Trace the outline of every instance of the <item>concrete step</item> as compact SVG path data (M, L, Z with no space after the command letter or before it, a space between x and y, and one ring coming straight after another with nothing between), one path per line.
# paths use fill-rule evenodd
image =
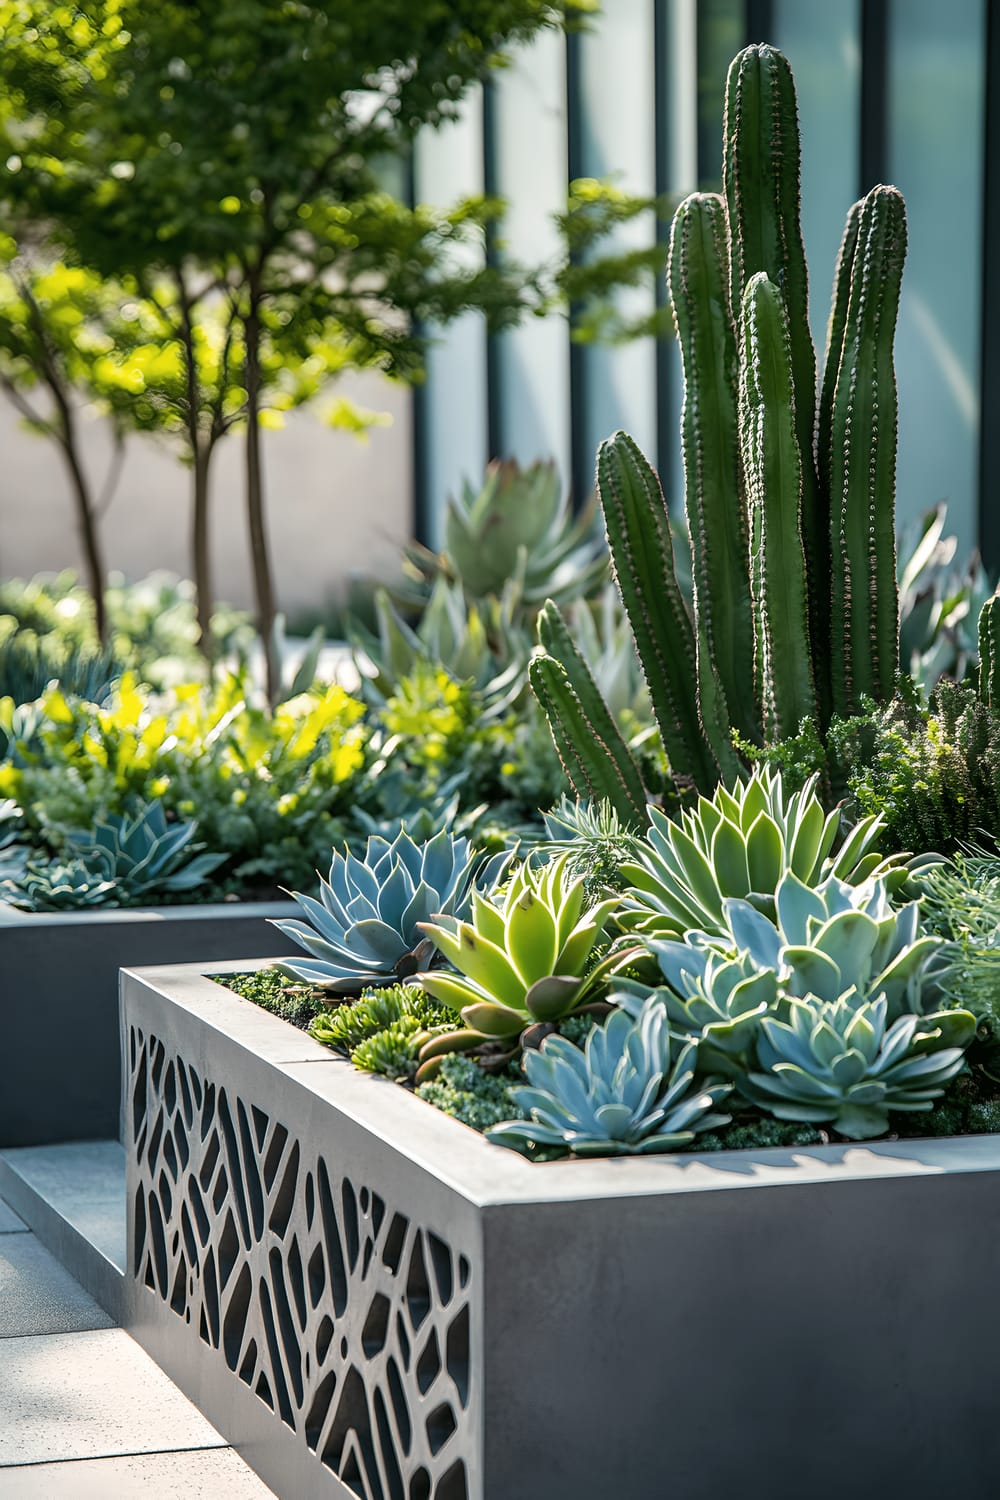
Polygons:
M125 1153L118 1141L103 1140L5 1149L0 1154L0 1194L43 1244L118 1324L123 1319L126 1251L125 1197Z

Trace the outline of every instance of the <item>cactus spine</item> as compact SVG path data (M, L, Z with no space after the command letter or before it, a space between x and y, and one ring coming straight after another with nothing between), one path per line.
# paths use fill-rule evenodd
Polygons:
M894 492L897 405L892 349L906 239L904 203L895 188L877 187L850 211L837 266L822 389L817 403L816 361L808 324L808 280L799 219L799 144L794 86L788 62L771 47L755 45L734 59L727 83L724 149L724 199L696 193L677 209L671 239L668 278L685 380L682 426L686 510L691 538L694 618L677 588L671 539L659 481L633 441L620 433L601 446L597 477L615 569L671 767L704 791L740 770L732 735L763 744L790 734L809 716L825 729L832 714L852 713L861 694L890 697L898 668L898 605L895 579ZM557 740L569 731L552 723Z

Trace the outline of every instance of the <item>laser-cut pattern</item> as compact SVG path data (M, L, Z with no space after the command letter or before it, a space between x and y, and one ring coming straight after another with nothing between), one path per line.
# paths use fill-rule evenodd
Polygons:
M431 1230L392 1208L370 1186L357 1184L266 1112L206 1079L159 1039L130 1026L130 1138L138 1163L131 1256L134 1276L195 1329L206 1344L222 1353L229 1367L361 1500L469 1500L468 1465L473 1439L470 1418L470 1261Z

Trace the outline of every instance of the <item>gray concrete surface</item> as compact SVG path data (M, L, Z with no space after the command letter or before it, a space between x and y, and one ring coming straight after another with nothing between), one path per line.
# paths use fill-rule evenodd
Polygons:
M204 1417L127 1334L114 1326L106 1313L41 1244L9 1206L0 1199L0 1500L233 1500L269 1500L271 1493Z
M0 1339L29 1335L63 1334L111 1327L111 1319L32 1234L5 1234L0 1241ZM7 1364L11 1352L5 1351L0 1357Z

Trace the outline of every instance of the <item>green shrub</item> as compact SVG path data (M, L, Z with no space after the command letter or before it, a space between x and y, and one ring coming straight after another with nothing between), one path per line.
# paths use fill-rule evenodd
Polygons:
M831 744L840 763L847 768L847 784L859 814L882 814L888 846L920 853L931 851L948 854L971 842L1000 839L1000 717L979 700L973 688L942 679L931 696L928 709L901 695L881 711L870 705L867 714L831 728Z

